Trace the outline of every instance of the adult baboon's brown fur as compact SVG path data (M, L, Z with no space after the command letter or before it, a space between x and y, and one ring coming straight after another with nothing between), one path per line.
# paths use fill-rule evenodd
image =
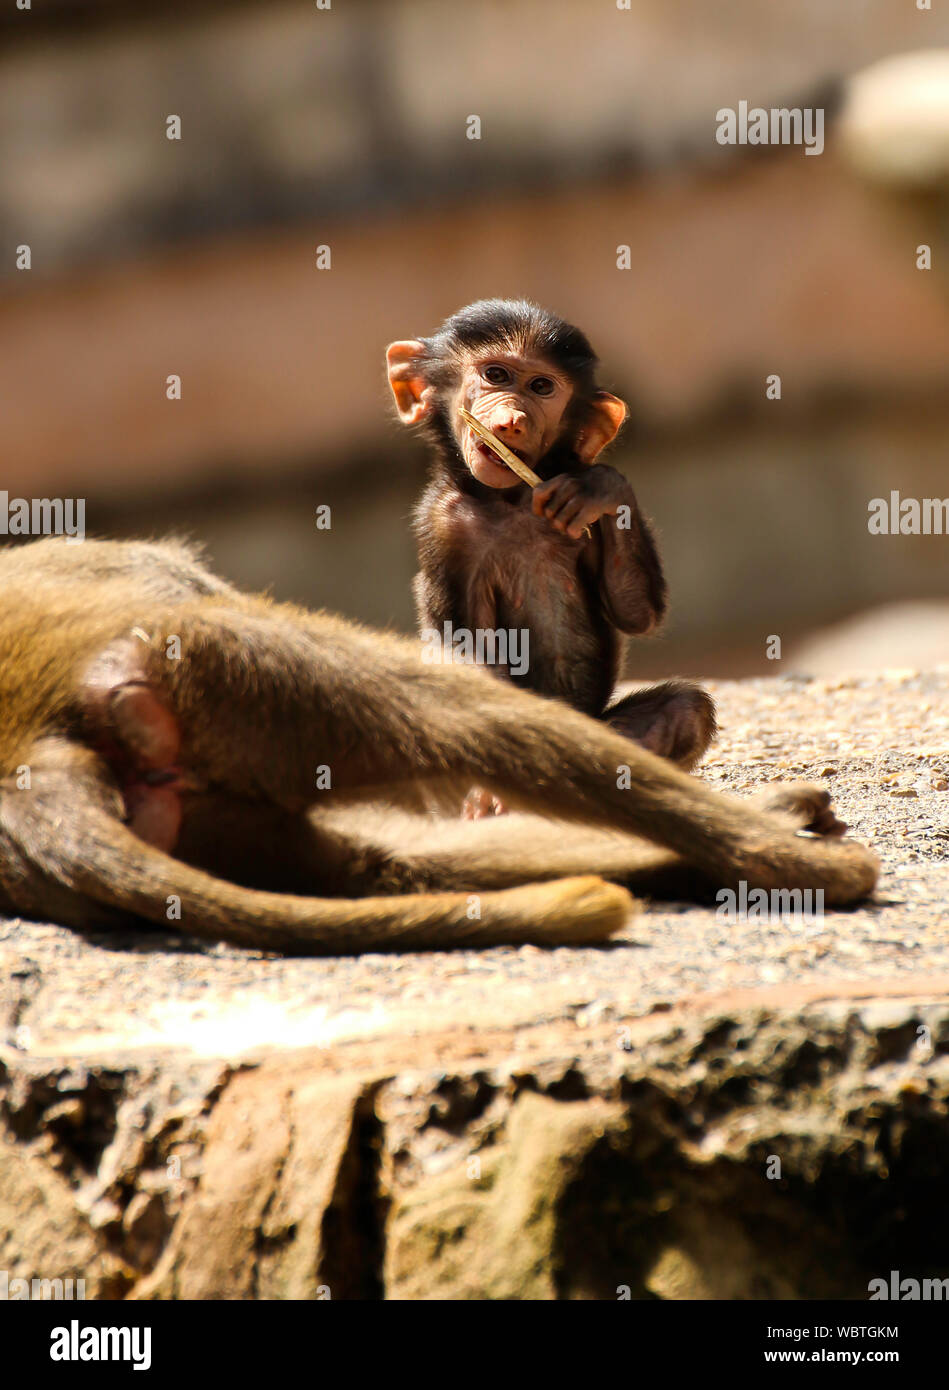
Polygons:
M423 664L417 642L374 632L329 615L242 594L209 572L181 543L41 541L0 553L0 908L77 927L112 922L129 913L205 938L292 953L329 953L522 942L573 943L606 939L622 925L633 903L626 887L602 881L605 874L639 891L704 893L723 886L823 889L828 905L851 903L872 891L877 871L874 856L853 842L795 834L795 826L839 831L819 788L789 788L768 808L720 795L586 715L505 684L472 667ZM423 792L459 795L475 781L496 790L516 813L499 821L445 823L392 809Z

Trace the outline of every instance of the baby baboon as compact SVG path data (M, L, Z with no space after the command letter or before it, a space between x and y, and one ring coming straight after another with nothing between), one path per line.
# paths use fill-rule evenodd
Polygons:
M431 631L522 633L529 639L529 658L518 666L493 660L493 673L537 694L555 697L689 770L698 763L716 733L714 702L693 682L672 679L613 700L625 636L650 633L663 621L667 606L666 582L654 533L627 478L600 460L628 416L624 402L596 385L597 357L582 330L527 300L480 300L448 318L433 335L391 343L386 351L389 381L401 422L420 428L433 456L429 483L414 512L420 562L414 589L420 628ZM502 463L471 426L471 418L501 440L539 482L534 489Z

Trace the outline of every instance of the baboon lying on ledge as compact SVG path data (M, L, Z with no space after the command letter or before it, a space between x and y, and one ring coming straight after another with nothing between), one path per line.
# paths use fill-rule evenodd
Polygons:
M0 621L0 909L78 927L117 923L128 912L199 937L276 951L322 954L528 942L556 944L602 941L622 926L633 903L628 890L592 874L618 878L634 890L699 893L745 880L750 887L823 889L827 904L847 904L871 892L878 872L872 854L854 843L795 835L795 826L839 835L826 792L810 787L780 788L770 810L717 793L593 719L468 667L424 665L416 642L370 631L335 617L241 593L209 572L183 544L41 541L0 554L3 612ZM413 817L411 835L370 809L439 788L457 798L475 780L497 791L511 807L584 824L585 830L521 816L473 824Z

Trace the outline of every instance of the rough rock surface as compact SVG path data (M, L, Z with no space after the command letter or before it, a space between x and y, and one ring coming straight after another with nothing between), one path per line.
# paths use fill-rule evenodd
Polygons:
M876 846L885 867L876 901L855 911L806 920L724 922L709 908L650 906L609 949L544 951L533 948L335 960L285 960L197 946L154 931L85 938L55 926L9 921L0 928L0 1268L11 1278L85 1278L87 1298L497 1298L866 1297L868 1280L898 1268L906 1277L946 1277L949 1219L943 1179L949 1163L949 670L821 680L789 679L714 684L724 735L700 775L737 793L765 781L800 777L828 782L854 834Z

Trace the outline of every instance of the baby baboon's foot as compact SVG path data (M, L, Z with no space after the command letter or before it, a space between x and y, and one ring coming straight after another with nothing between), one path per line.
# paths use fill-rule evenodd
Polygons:
M489 791L480 787L474 787L467 794L463 803L461 813L462 819L474 820L507 814L508 807L497 797Z
M688 681L671 680L635 691L607 709L601 717L617 732L639 743L648 750L675 763L686 771L691 771L704 755L717 733L717 725L714 702L702 688Z
M110 765L120 785L125 802L127 823L140 838L165 851L173 849L178 837L182 817L181 792L189 786L178 763L180 740L179 724L148 671L149 649L142 640L132 635L113 644L92 660L82 682L82 700L89 740Z
M838 819L831 805L831 795L825 788L805 782L773 784L760 789L753 794L753 798L762 808L770 813L777 814L790 821L796 830L805 830L826 837L841 837L846 833L847 825Z

